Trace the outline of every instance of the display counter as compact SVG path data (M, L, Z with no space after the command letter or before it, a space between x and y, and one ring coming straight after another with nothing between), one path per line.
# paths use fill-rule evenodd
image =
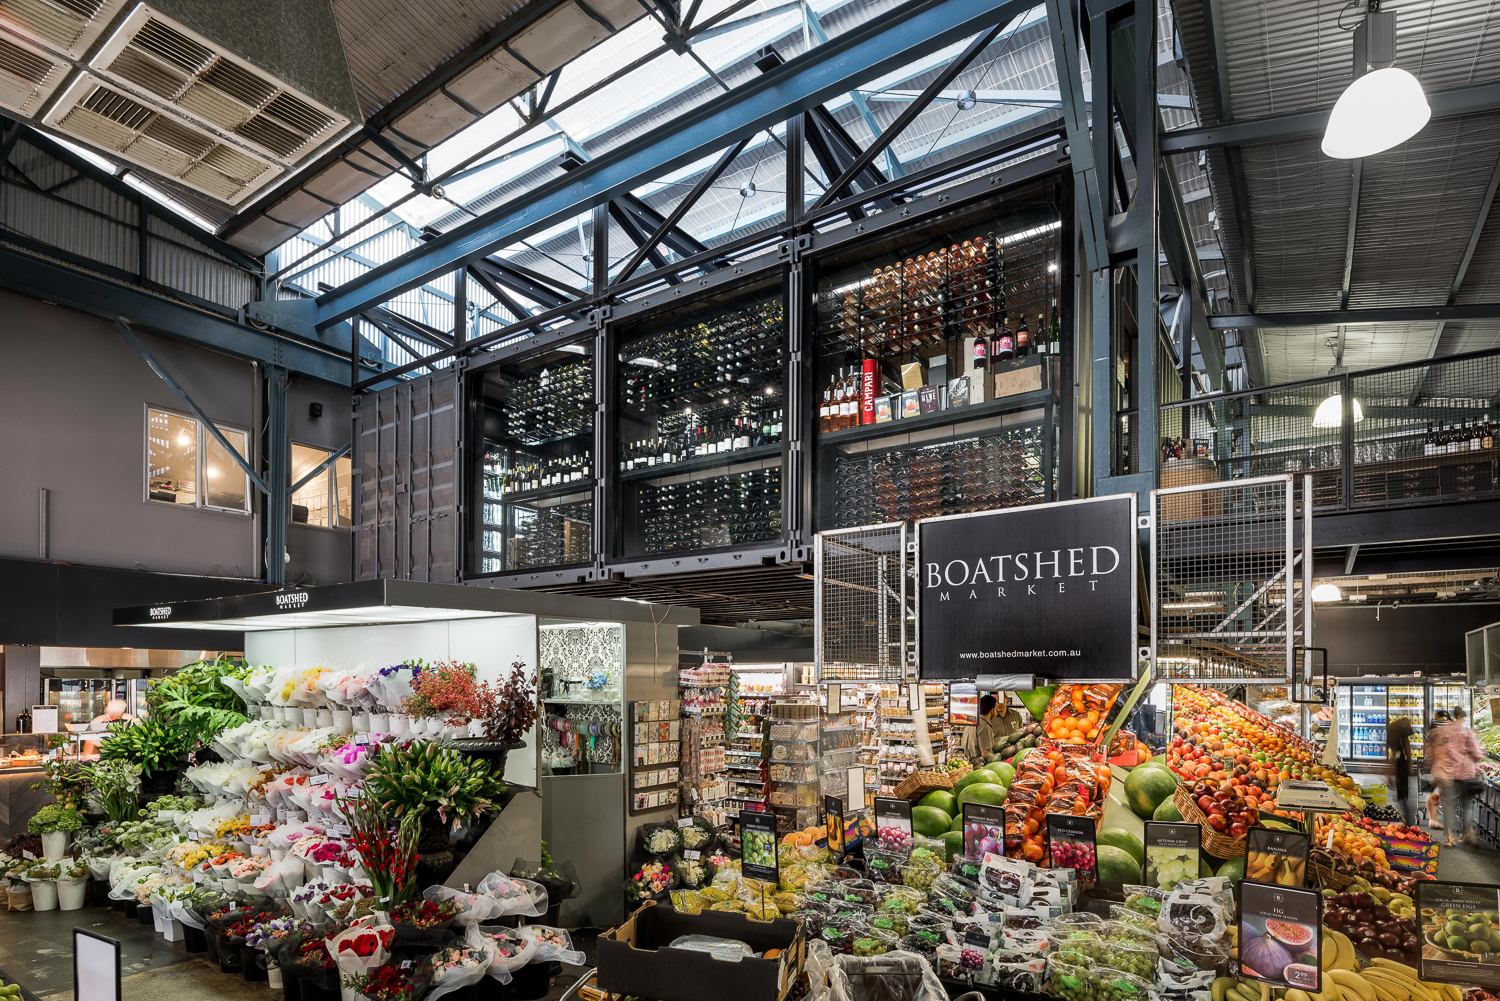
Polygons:
M44 792L33 792L29 786L45 777L45 770L39 765L0 766L0 843L16 834L25 832L27 820L39 809L51 800L51 796Z

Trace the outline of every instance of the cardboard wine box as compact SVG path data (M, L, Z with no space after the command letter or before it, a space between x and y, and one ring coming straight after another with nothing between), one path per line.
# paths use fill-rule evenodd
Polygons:
M696 915L683 913L655 901L646 901L626 922L597 940L597 986L612 993L634 995L667 1001L768 1001L785 998L799 976L805 956L805 940L801 923L783 918L770 921L756 921L744 913L705 911ZM690 934L740 940L760 955L775 948L780 954L772 959L719 960L706 952L669 946L671 942Z
M993 363L994 372L993 376L994 398L998 399L1042 389L1047 385L1046 367L1043 363L1046 359L1033 353L1024 358L1016 360L997 361Z

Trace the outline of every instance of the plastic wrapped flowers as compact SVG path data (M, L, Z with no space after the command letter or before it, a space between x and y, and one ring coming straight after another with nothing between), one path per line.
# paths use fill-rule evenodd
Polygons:
M673 887L676 882L673 872L667 862L653 861L643 865L637 874L627 881L626 892L632 901L640 901L652 898Z

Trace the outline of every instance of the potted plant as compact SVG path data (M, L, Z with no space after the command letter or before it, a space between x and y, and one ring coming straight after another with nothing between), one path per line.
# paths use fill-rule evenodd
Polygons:
M84 768L80 763L60 758L48 761L44 766L46 777L30 785L31 790L46 793L52 796L58 804L68 809L81 811L86 808L89 783Z
M469 735L475 739L451 742L453 746L470 754L490 761L496 774L503 777L508 752L524 746L526 738L539 715L539 702L537 692L527 675L524 663L515 660L509 677L502 683L486 682L476 686L463 712L468 721Z
M28 869L24 878L30 884L34 910L45 911L57 909L58 901L56 881L61 867L57 864L34 864Z
M100 761L120 761L134 763L140 767L143 791L150 793L170 793L175 784L182 759L197 741L187 727L167 718L153 717L138 723L117 722L108 727L109 738L101 745Z
M56 882L56 891L60 911L80 910L84 904L90 871L87 865L80 863L63 863L60 867L60 872Z
M58 804L51 804L44 807L28 820L28 831L42 835L43 858L51 860L64 858L68 853L69 835L83 827L81 814L75 809L65 808Z
M364 793L393 819L420 824L418 873L424 885L443 881L455 863L448 847L448 835L457 819L493 812L507 789L487 764L474 761L462 753L429 742L400 746L385 743L374 757L364 781Z
M414 718L434 722L440 731L466 726L470 720L478 686L475 664L452 661L415 669L411 687L412 693L401 701L401 710Z

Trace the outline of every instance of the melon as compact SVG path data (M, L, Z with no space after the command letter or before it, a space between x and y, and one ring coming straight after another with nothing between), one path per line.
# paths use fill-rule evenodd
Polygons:
M1121 891L1124 885L1138 885L1143 882L1142 867L1130 853L1112 845L1098 845L1096 860L1099 885L1111 890Z
M1144 865L1145 860L1144 847L1142 840L1131 832L1119 827L1109 827L1099 831L1096 837L1097 845L1101 847L1107 845L1119 848L1130 854L1138 864Z
M958 807L949 828L950 832L961 832L963 823L961 807Z
M944 845L945 861L950 862L963 855L963 835L962 830L945 832L940 838Z
M1008 795L1008 787L994 783L977 783L966 787L957 797L960 806L965 803L972 802L987 805L998 806L1004 804Z
M1009 787L1013 782L1016 770L1014 766L1004 763L996 763L985 767L986 769L992 771L999 776L1001 783Z
M970 772L955 782L951 792L952 796L959 797L964 789L971 785L996 782L996 777L994 773L982 768Z
M912 808L913 833L930 838L936 838L949 831L953 818L946 812L936 807L919 805Z
M954 794L946 790L936 790L925 795L917 802L916 806L928 806L937 808L950 815L957 813L957 802Z
M1244 879L1246 860L1245 855L1227 860L1219 866L1216 875L1222 876L1234 882Z
M1134 768L1125 780L1124 788L1126 804L1141 818L1152 818L1157 808L1164 802L1170 800L1176 789L1176 777L1164 769L1148 765Z
M1151 819L1156 821L1178 823L1185 822L1174 801L1169 798L1161 803L1154 812Z

